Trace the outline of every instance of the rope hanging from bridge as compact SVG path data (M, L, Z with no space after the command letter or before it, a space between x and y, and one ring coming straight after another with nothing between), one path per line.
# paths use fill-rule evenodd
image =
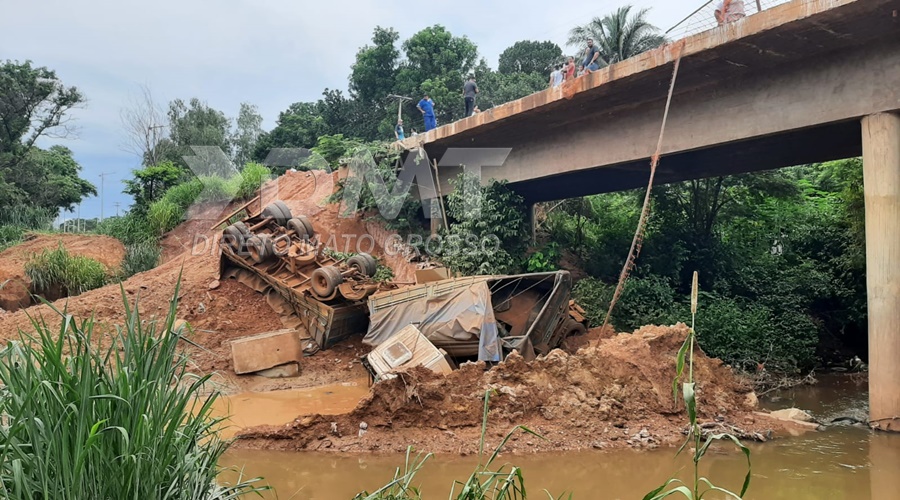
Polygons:
M669 88L656 150L651 159L649 179L638 224L628 255L606 315L602 329L605 330L610 321L615 306L623 291L625 283L631 271L640 252L643 241L644 233L650 210L650 198L656 170L661 152L667 120L684 45L683 40L677 44L672 49L675 54L675 60L673 72Z

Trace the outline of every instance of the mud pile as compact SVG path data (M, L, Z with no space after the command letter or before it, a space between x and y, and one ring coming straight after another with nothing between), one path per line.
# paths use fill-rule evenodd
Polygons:
M238 445L251 448L304 449L334 449L344 451L403 451L410 443L422 451L467 453L476 451L482 423L485 390L493 388L488 419L489 443L495 443L516 425L526 425L546 438L513 438L511 450L561 450L631 446L640 447L670 445L682 440L686 421L683 404L675 402L672 391L676 355L689 329L680 323L672 327L645 327L631 334L620 334L587 346L570 355L559 349L530 363L515 355L486 372L482 364L468 364L445 378L420 369L376 385L352 413L338 417L317 415L301 417L285 427L263 427L244 432ZM746 429L755 429L754 405L750 387L742 384L720 360L709 358L697 347L694 364L700 418L723 420Z
M73 234L30 234L23 243L11 247L0 253L0 309L11 312L31 304L31 284L25 273L25 265L35 254L39 254L45 250L54 250L61 244L70 254L87 257L102 262L111 273L119 267L124 257L125 251L124 247L118 240L106 236Z

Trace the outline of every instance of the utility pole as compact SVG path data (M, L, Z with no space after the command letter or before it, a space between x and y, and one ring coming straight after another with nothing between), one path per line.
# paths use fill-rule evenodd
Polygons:
M398 100L398 122L402 117L402 104L406 101L410 101L414 98L409 97L392 94L389 94L388 97L389 98Z
M100 200L100 222L104 221L103 220L103 201L104 183L105 177L114 173L102 173L98 175L101 179Z
M120 202L114 202L114 205L116 209L116 217L119 217L119 208L121 204Z

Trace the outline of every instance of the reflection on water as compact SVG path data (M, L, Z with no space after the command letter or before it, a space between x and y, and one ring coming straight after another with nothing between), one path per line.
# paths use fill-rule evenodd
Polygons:
M746 499L817 499L898 499L900 475L900 436L876 434L860 427L836 426L824 431L752 446L753 479ZM513 462L524 470L527 488L533 498L545 498L544 488L555 497L570 491L576 499L637 499L664 481L672 472L681 469L680 477L687 479L690 463L688 456L674 459L674 450L623 451L596 451L560 454L504 455L496 463ZM397 466L402 468L404 457L400 455L350 455L232 450L221 465L244 467L244 475L261 475L278 491L267 498L322 499L349 499L362 490L373 491L391 479ZM858 410L865 404L865 381L859 386L842 378L823 380L823 386L794 389L773 403L764 403L769 407L797 406L809 410L820 420ZM466 480L477 462L477 457L438 456L429 461L413 483L421 486L426 498L446 498L455 480ZM739 490L744 471L743 456L724 445L713 449L704 460L702 472L724 487ZM704 497L711 500L720 499L721 495Z

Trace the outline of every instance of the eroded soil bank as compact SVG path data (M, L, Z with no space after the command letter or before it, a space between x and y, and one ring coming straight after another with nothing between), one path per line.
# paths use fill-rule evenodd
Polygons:
M525 425L543 437L518 433L510 439L507 451L551 451L617 448L651 448L681 444L686 423L683 403L676 403L672 391L676 355L689 330L684 324L668 327L647 326L631 334L622 334L587 344L572 355L558 349L530 363L515 355L487 371L482 364L468 364L445 378L422 369L410 371L397 378L377 384L352 412L339 416L301 415L288 425L254 427L239 434L238 448L281 450L327 450L347 452L398 452L413 444L418 451L467 454L478 451L486 389L494 389L489 402L488 429L485 448L494 448L515 425ZM698 347L694 356L694 375L697 382L698 407L701 421L734 426L765 439L784 431L784 425L757 413L756 400L749 385L743 383L720 360L708 358Z

